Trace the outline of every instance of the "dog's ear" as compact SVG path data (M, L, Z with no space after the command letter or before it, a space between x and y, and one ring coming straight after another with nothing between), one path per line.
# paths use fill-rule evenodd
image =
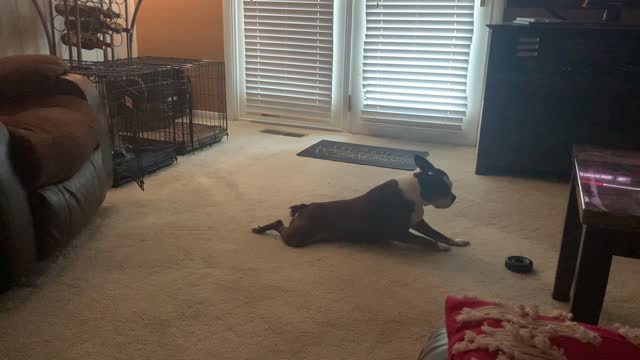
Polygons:
M434 169L435 168L433 164L429 162L426 158L420 155L416 154L414 156L414 161L417 167L422 171L427 172Z

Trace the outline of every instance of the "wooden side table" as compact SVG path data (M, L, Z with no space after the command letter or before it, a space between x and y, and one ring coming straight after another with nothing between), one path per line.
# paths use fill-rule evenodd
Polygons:
M640 258L640 153L635 152L615 151L589 147L575 146L573 153L573 174L553 294L554 299L560 301L571 301L571 311L576 321L592 324L598 323L606 291L611 264L613 256Z

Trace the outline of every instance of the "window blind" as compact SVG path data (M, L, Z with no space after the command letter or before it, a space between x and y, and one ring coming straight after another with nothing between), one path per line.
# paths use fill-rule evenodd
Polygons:
M461 125L467 110L467 77L473 27L474 0L366 0L366 25L363 56L363 117L381 120L440 123Z
M244 16L245 84L246 113L253 116L266 117L287 118L310 121L327 121L331 115L332 99L333 43L333 0L245 0L243 4Z

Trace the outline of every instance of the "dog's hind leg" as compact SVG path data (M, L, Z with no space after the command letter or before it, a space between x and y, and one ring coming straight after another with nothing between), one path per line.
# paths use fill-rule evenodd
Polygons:
M261 234L270 231L275 231L279 233L283 242L288 246L298 248L322 241L326 238L313 233L309 227L305 223L293 221L288 228L281 220L279 220L263 226L259 226L252 229L253 233Z
M272 230L280 233L280 229L285 226L281 219L266 225L261 226L257 226L252 229L252 233L253 232L257 234L262 234Z
M309 204L299 204L290 207L290 215L292 218L296 216L301 211L309 206Z
M321 238L315 234L311 227L305 222L295 221L299 219L295 219L290 223L289 227L282 225L276 230L280 235L283 241L287 246L297 248L305 247L314 243L321 241Z

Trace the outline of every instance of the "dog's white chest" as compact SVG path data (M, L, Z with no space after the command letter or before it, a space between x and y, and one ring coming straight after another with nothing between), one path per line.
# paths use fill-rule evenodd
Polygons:
M411 215L411 226L423 219L424 215L424 206L427 205L420 195L420 187L417 179L412 172L410 173L397 178L396 178L399 188L403 194L408 200L412 201L415 205L414 211Z

